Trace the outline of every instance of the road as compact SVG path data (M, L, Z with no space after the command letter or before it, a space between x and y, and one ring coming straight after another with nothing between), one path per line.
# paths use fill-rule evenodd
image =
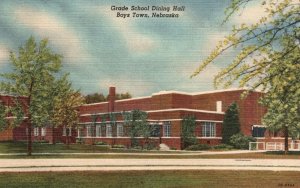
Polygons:
M260 170L283 171L300 171L300 160L294 159L0 159L0 172L21 172L44 171L114 171L137 170Z

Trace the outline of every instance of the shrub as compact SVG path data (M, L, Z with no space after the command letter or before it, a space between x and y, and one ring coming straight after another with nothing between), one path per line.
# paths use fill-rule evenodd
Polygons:
M195 145L192 145L186 148L186 150L195 151L203 150L207 150L211 148L209 145L205 144L199 144Z
M48 144L50 142L46 140L34 140L33 143L44 144Z
M100 142L95 142L95 145L107 145L107 143L106 142L98 141Z
M177 148L173 147L171 147L170 150L177 150Z
M112 148L116 148L120 149L127 148L123 145L113 145Z
M228 150L233 149L233 146L226 144L222 144L214 146L213 145L213 149L217 149Z
M147 150L149 150L158 149L155 143L148 143L144 145L143 148Z
M83 144L83 140L81 138L77 138L76 141L77 144Z
M230 137L230 143L234 148L239 149L248 149L249 147L249 142L255 142L256 140L256 139L250 136L246 136L241 133L237 133L239 134L236 134Z

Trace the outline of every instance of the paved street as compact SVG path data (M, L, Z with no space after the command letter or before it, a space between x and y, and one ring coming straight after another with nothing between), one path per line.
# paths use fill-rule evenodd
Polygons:
M0 159L0 172L15 172L38 171L77 171L96 170L106 171L135 170L198 170L202 169L217 170L261 170L284 171L300 171L300 160L290 159Z

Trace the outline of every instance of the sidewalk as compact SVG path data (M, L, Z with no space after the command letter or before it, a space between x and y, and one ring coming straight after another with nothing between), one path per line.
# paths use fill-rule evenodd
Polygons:
M233 151L170 151L169 153L165 151L166 152L160 153L154 153L148 152L150 153L131 153L133 152L123 153L125 152L120 153L114 152L116 153L32 153L32 155L136 155L155 156L162 156L160 155L167 156L171 156L178 155L182 156L187 155L187 156L202 155L212 155L233 154L252 153L258 153L267 152L265 151L259 151L239 150L235 150ZM0 153L0 156L4 156L23 155L27 155L27 153Z
M224 170L260 170L283 171L300 171L300 160L294 159L0 159L0 172L15 172L50 171L105 171L148 170Z

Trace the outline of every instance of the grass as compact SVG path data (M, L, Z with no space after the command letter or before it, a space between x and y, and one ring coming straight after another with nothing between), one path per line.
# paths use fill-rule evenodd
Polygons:
M143 171L109 172L94 171L82 172L39 172L17 173L0 173L0 187L20 187L24 188L29 187L53 187L57 188L62 187L131 187L300 187L300 172L283 172L261 171L214 171L205 170L203 171Z
M100 146L95 146L80 144L74 144L67 146L63 144L59 144L53 145L49 144L33 143L33 153L54 153L51 155L41 155L37 154L33 156L20 156L14 155L4 156L0 156L0 158L172 158L176 159L187 158L196 158L219 159L227 159L234 158L241 159L239 158L252 159L300 159L300 152L289 152L288 156L281 152L252 153L234 154L210 155L186 155L177 151L164 152L160 151L148 151L112 149L106 147ZM26 153L26 143L22 142L0 142L0 153L6 153L10 154L17 153ZM142 155L132 155L132 153L139 154L150 153L163 154L170 153L174 154L175 153L179 155L155 155L150 156ZM54 154L57 153L92 153L87 155L67 155L69 154L62 155ZM126 155L96 155L100 153L126 153Z

